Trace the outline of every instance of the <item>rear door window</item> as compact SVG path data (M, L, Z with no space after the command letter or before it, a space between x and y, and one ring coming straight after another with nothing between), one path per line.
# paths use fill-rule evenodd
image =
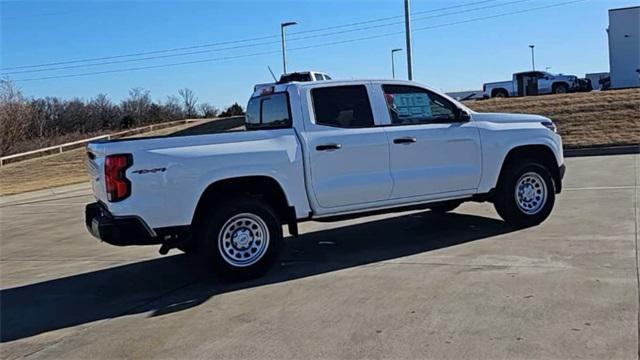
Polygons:
M366 87L363 85L355 85L353 86L341 86L316 88L311 91L316 124L321 125L344 128L351 128L374 127L374 121L370 103Z

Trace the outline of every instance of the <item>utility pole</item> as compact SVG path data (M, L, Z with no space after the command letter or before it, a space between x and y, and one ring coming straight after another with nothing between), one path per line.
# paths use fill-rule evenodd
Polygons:
M531 55L532 67L532 71L535 71L535 64L534 49L535 45L529 45L529 46L531 49Z
M407 66L408 80L413 80L412 59L411 35L410 14L410 0L404 0L405 16L405 28L406 42L406 46Z
M397 52L402 51L402 49L401 48L391 49L391 55L392 73L392 79L395 79L395 68L394 53Z
M283 22L285 23L281 23L281 45L282 49L283 69L283 74L287 74L287 69L286 65L287 61L286 60L286 53L285 32L285 27L291 26L297 24L297 22Z

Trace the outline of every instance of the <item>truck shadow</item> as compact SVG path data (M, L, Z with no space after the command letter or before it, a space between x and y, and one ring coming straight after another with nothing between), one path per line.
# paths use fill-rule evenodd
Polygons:
M82 325L101 320L141 313L159 316L196 306L219 294L297 279L338 270L417 254L487 238L513 230L504 223L490 218L460 214L440 215L428 212L417 213L304 234L294 239L287 239L285 249L280 261L270 272L261 278L241 283L225 283L210 275L209 270L187 255L168 256L4 290L0 291L0 342L8 342L55 330Z

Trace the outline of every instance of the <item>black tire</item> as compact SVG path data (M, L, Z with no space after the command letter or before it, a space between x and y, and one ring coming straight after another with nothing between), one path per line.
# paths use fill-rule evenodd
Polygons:
M200 222L196 236L198 251L205 261L210 264L221 277L232 280L244 280L257 277L265 273L276 259L282 247L283 239L281 222L275 211L268 204L256 199L243 197L229 200L215 205L214 209L208 212Z
M563 94L568 93L568 86L565 84L559 84L555 85L553 90L554 94Z
M430 209L432 212L441 214L449 212L454 210L461 205L461 202L449 202L441 204L431 207Z
M547 168L534 161L524 161L520 164L509 163L501 176L494 200L494 206L501 218L511 225L518 227L528 227L536 225L542 222L551 214L555 201L555 189L552 177ZM542 196L542 192L538 191L545 191L546 196ZM518 186L519 192L515 193Z

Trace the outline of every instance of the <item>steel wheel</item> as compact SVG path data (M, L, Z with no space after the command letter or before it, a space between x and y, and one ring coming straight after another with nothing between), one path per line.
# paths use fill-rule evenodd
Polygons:
M515 197L518 208L524 213L528 215L533 215L538 213L544 206L547 200L548 191L547 186L542 176L534 172L527 172L520 177L516 184L515 191Z
M242 213L234 216L225 222L220 231L218 237L218 248L223 259L229 264L235 267L245 267L253 265L263 257L269 245L270 236L268 227L264 220L255 214L249 213Z

